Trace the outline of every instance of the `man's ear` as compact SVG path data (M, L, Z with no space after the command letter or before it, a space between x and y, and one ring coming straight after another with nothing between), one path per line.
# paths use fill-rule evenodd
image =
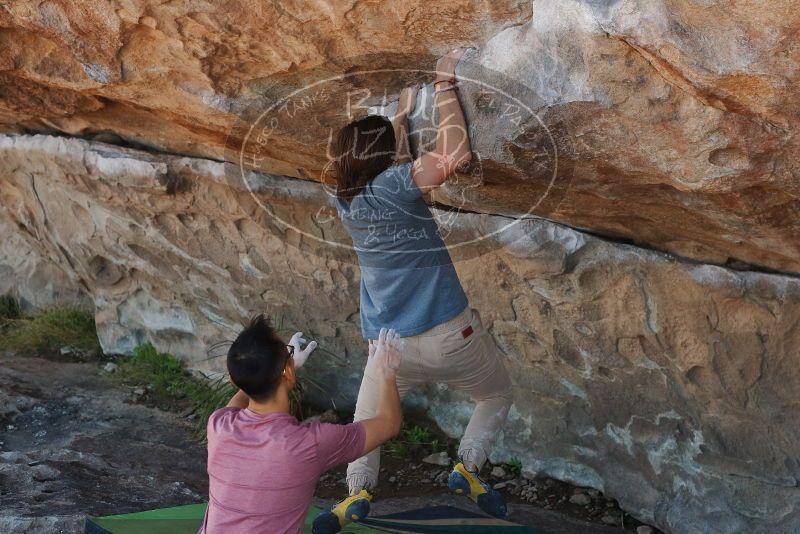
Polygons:
M293 383L296 379L295 375L295 371L293 358L289 358L289 359L284 369L283 374L283 378Z

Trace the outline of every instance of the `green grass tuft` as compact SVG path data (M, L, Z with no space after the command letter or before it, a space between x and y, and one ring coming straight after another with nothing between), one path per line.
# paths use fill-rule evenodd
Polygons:
M408 457L409 453L409 448L407 444L397 439L394 439L387 442L383 447L384 452L389 455L398 458L404 458Z
M384 451L389 455L400 458L408 457L412 453L427 455L427 454L445 451L448 449L448 444L441 441L432 430L424 426L418 425L403 428L399 437L389 441L384 447Z
M151 344L136 346L133 357L120 361L120 368L117 376L125 383L129 385L138 385L149 386L152 390L161 395L180 399L186 397L194 387L193 383L195 379L185 371L183 363L172 355L158 352Z
M405 438L410 444L417 445L427 445L431 444L435 441L437 441L433 432L427 428L417 425L404 430L403 434Z
M14 320L22 318L22 313L21 306L18 300L10 294L3 295L0 295L0 326L8 320Z
M32 318L5 319L5 327L0 334L0 350L20 352L29 352L55 350L67 346L92 356L99 356L102 352L96 332L96 327L93 314L87 311L75 307L59 305L51 308Z
M521 473L523 465L521 460L516 457L512 457L508 462L508 466L510 470L514 475L518 475Z
M213 411L226 405L235 392L235 388L223 377L214 380L210 380L194 376L187 371L183 362L170 354L158 352L154 346L148 343L135 348L133 357L119 361L119 369L115 376L122 383L133 386L147 386L155 393L161 396L177 400L188 399L191 403L197 418L196 438L204 439L207 420Z

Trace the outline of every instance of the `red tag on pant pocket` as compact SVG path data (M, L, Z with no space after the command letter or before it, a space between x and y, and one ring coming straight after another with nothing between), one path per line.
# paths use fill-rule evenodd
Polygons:
M467 338L471 335L473 334L473 329L471 325L462 330L462 334L463 338Z

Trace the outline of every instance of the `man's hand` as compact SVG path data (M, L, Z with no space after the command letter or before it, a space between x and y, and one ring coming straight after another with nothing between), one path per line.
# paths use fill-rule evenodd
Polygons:
M401 92L399 97L397 111L395 113L409 115L415 110L417 95L420 88L420 84L415 84L411 86L404 88Z
M404 346L404 342L394 329L389 330L382 328L379 333L378 341L374 344L370 345L369 352L370 358L373 358L379 376L387 380L394 380L402 358L402 353Z
M441 57L437 62L436 67L436 80L454 80L456 67L468 48L462 48L455 49Z
M302 345L306 343L306 339L303 338L302 332L297 332L291 338L288 345L293 347L293 356L295 369L298 369L302 367L310 355L317 347L317 341L312 341L306 345L304 349L303 349Z

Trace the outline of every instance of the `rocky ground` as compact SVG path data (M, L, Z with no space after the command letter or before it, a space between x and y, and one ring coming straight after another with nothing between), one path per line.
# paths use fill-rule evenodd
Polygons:
M570 532L585 532L603 525L645 533L659 532L641 523L623 511L615 500L604 497L598 490L577 487L557 480L536 478L510 465L490 465L483 470L483 476L502 492L510 506L510 517L515 521L544 528L539 516L542 512L553 511L555 516L566 516L583 523L580 529ZM410 450L397 454L392 452L391 447L384 447L382 458L381 485L374 491L378 501L401 499L440 499L447 491L447 482L458 442L449 439L443 434L433 430L435 440L441 444L439 452L432 452L430 448L410 445ZM316 493L319 498L340 499L344 488L345 469L344 465L322 476ZM430 424L420 418L406 417L406 427ZM451 505L464 507L470 503L466 499L456 498ZM334 419L328 411L323 418Z
M175 414L137 404L132 391L115 383L101 371L101 364L41 359L5 354L0 359L0 533L29 532L82 532L85 516L130 512L202 501L207 494L204 447L189 440L192 424Z
M205 447L190 438L193 424L181 413L186 408L179 403L168 406L164 399L154 399L145 389L122 386L103 371L105 362L72 362L70 356L30 357L4 353L0 370L0 495L0 532L79 532L85 516L128 512L196 502L206 498ZM618 531L617 525L633 530L639 524L619 510L615 503L590 490L584 490L551 480L530 480L512 473L510 467L495 466L490 479L501 487L511 503L512 519L559 532L589 532L597 534ZM410 460L385 453L383 475L385 481L378 492L377 514L432 502L470 507L467 500L449 496L445 489L447 453L427 455L423 447L409 451ZM341 495L342 468L323 477L318 488L318 503L323 504ZM443 439L444 448L453 446Z

